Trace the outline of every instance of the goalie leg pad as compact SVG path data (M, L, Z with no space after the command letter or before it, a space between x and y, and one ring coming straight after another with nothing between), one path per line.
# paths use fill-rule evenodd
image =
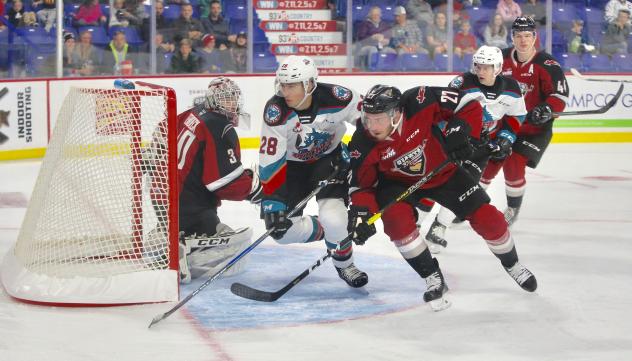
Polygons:
M185 240L185 244L190 250L187 257L188 263L192 278L204 276L211 276L222 268L238 254L248 247L252 242L252 229L248 228L242 228L234 231L229 227L221 223L217 227L218 232L214 235L209 237L202 236L188 237ZM247 255L225 272L223 276L228 276L237 274L244 270L248 259Z

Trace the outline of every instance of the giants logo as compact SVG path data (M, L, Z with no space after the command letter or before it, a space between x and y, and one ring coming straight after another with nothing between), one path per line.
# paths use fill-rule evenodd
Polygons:
M425 159L422 146L418 146L407 153L401 156L394 161L395 168L394 170L402 173L408 175L416 176L424 174L425 169Z

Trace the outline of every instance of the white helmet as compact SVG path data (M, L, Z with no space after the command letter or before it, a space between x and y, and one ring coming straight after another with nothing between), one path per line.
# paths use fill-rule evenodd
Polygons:
M503 58L502 51L498 47L490 46L483 45L477 50L473 56L472 61L472 71L474 74L474 64L494 65L494 76L497 76L501 72L503 64Z
M211 81L206 92L206 106L213 111L226 115L231 122L236 126L238 126L240 117L242 118L249 124L250 114L243 112L243 99L241 90L237 84L231 79L223 77L219 77Z
M310 57L291 55L282 62L276 72L275 89L277 95L282 96L280 84L294 83L301 82L306 92L306 96L311 95L317 86L318 70L314 62ZM310 82L313 82L313 88L308 92Z

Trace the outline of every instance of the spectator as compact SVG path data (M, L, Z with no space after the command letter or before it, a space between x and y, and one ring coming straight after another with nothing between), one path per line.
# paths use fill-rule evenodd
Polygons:
M170 67L167 72L174 74L179 74L188 73L188 74L200 72L200 57L196 53L192 52L192 40L184 38L180 41L179 48L174 54L171 60Z
M627 48L628 44L627 42L631 32L632 27L630 25L630 10L621 8L615 21L610 23L602 40L601 52L610 56L617 54L624 54L628 52Z
M56 0L43 0L41 4L41 10L37 11L37 17L38 21L42 24L47 32L52 28L55 23L57 14L56 9Z
M64 76L73 76L78 74L81 67L77 64L73 55L75 48L75 38L73 34L66 31L63 35L64 42L63 55L63 63L62 67ZM56 65L57 61L56 54L48 56L41 68L38 75L49 76L56 76Z
M170 64L166 61L171 58L167 54L172 54L175 50L175 46L171 43L165 41L165 35L159 32L156 32L154 40L156 49L156 72L161 75ZM149 43L144 44L142 54L144 61L142 62L143 66L142 73L149 73L151 70L150 58L151 54L150 47L151 44Z
M105 23L107 19L103 14L100 6L98 0L85 0L80 6L76 14L71 14L73 18L73 26L77 27L82 26L98 26Z
M423 0L409 0L405 6L408 16L409 20L415 20L420 29L425 29L428 25L432 23L433 19L433 13L431 5L427 1Z
M245 32L241 32L237 35L235 44L226 50L226 58L223 63L225 71L230 72L244 73L247 69L247 35Z
M461 30L455 35L454 42L454 54L462 58L466 54L474 54L477 48L477 42L475 36L470 32L471 26L468 21L461 22Z
M525 16L531 17L534 21L540 25L545 25L546 21L546 10L544 4L538 2L538 0L527 0L522 6L522 15Z
M154 4L155 8L156 18L156 31L161 33L164 39L173 39L173 26L171 21L164 16L164 3L160 0L156 0ZM143 21L142 28L142 35L144 40L147 41L149 40L151 28L151 21L150 17L146 17Z
M627 9L632 14L632 2L624 0L610 0L605 7L604 16L606 24L614 23L618 15L620 9Z
M210 10L208 16L202 19L202 23L205 33L214 35L216 40L216 44L220 49L224 49L235 43L236 39L236 35L229 34L229 21L222 16L222 7L220 1L214 0L210 4Z
M448 48L447 41L447 21L446 16L443 12L435 13L434 19L434 23L428 27L426 39L428 47L432 54L434 56L438 54L442 54L447 53Z
M108 45L104 54L102 70L103 74L126 75L130 75L133 71L135 59L135 52L129 45L127 42L125 32L121 31L115 31L112 37L112 41Z
M18 23L18 27L22 28L23 27L37 27L40 25L38 24L36 14L33 12L24 12L23 15Z
M587 53L596 53L596 47L592 44L595 44L590 40L586 31L584 31L584 24L583 20L576 19L572 21L571 29L566 37L568 40L567 49L569 53L580 54Z
M522 15L522 11L518 3L513 0L499 0L496 12L500 14L506 24L511 23L518 17Z
M144 5L137 0L124 0L122 8L118 8L115 13L116 18L120 24L114 24L110 23L110 27L115 26L133 27L139 29L142 25L143 21L147 16L144 10Z
M101 66L101 60L103 55L101 50L92 44L92 33L86 30L81 32L79 42L74 48L73 55L73 61L79 69L77 73L84 76L95 75L96 70Z
M390 41L390 25L381 20L381 10L379 6L375 6L370 9L366 19L359 23L357 27L357 35L359 51L358 50L356 60L358 61L357 65L361 67L366 68L368 64L368 60L377 52L395 53L393 49L387 46Z
M216 42L214 36L210 34L206 34L202 39L203 47L199 48L197 52L201 59L201 72L208 73L216 73L221 72L222 58L221 51L215 48Z
M208 17L210 13L211 1L212 0L199 0L198 3L200 14L200 19L204 19Z
M121 17L117 16L119 12L124 10L125 0L110 0L110 12L108 23L109 27L117 26L126 27L130 24L126 20Z
M484 38L485 44L489 46L494 46L503 49L508 47L507 39L508 35L508 31L500 14L496 13L491 20L486 26L484 32Z
M176 35L179 39L173 38L177 42L181 39L190 39L193 46L197 46L201 45L201 40L204 29L200 21L192 17L193 9L191 4L186 3L181 5L181 13L179 18L175 20L174 25Z
M393 47L397 52L399 54L405 53L428 54L428 50L423 47L423 35L416 22L407 20L407 16L405 8L401 6L399 6L394 9L395 19L395 24L391 30L392 34L392 38L391 42Z
M14 0L12 4L12 6L6 13L7 18L10 24L11 24L15 27L17 27L24 13L24 5L22 0ZM0 24L2 24L1 21Z

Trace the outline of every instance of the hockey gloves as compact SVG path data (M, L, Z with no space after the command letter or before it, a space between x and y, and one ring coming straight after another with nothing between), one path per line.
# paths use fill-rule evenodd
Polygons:
M552 119L553 113L551 108L547 102L540 104L533 108L529 114L530 115L529 120L531 124L536 125L542 125L546 123Z
M445 143L444 148L449 157L453 160L463 160L469 158L473 152L473 148L469 140L469 134L472 128L465 122L459 119L455 119L448 122L445 131Z
M264 221L267 230L275 229L269 234L276 240L281 239L292 225L292 221L287 218L287 208L285 204L281 202L272 200L264 200L262 203L262 209L264 213Z
M256 204L261 203L262 199L262 193L263 189L257 172L256 172L251 169L245 169L244 172L248 175L252 177L252 183L251 190L246 199L252 203L252 204Z
M501 161L507 158L511 154L513 142L514 142L516 138L514 134L506 130L501 130L497 135L495 139L490 142L491 146L490 159L497 161Z
M350 156L348 148L346 144L340 142L341 151L332 159L331 164L333 169L338 172L336 178L342 179L346 179L346 175L350 167Z
M353 242L358 245L362 245L372 236L377 232L374 224L369 225L367 222L371 215L368 208L351 205L348 214L348 225L347 229Z

